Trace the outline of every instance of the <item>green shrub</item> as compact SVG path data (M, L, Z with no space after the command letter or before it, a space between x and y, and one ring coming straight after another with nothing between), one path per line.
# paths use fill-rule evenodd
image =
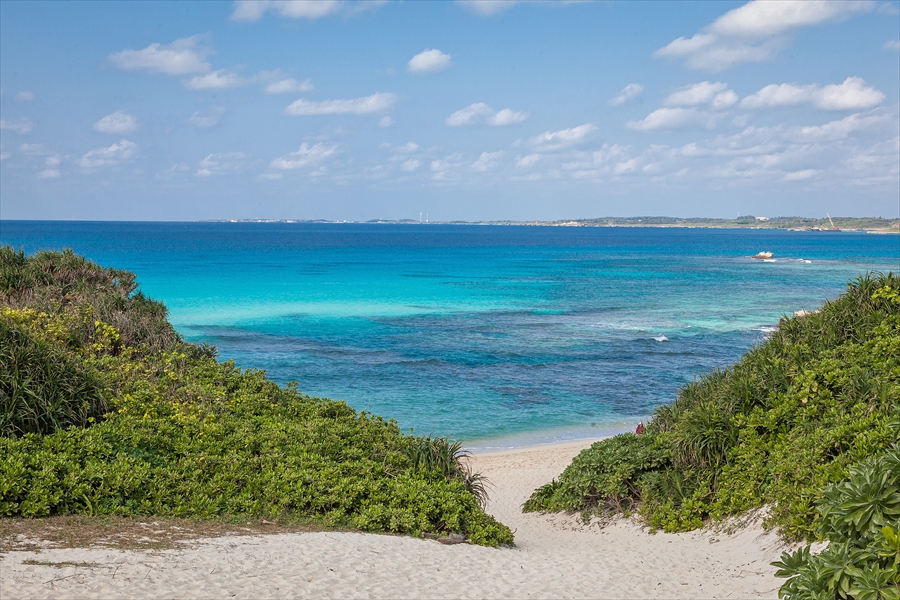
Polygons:
M488 499L486 484L486 479L478 473L472 471L469 467L468 460L471 455L468 451L464 450L460 442L441 437L424 436L415 439L407 447L406 453L411 461L414 470L436 473L450 481L459 481L471 493L481 507L484 507Z
M576 456L571 465L561 474L560 478L536 490L523 507L526 512L543 511L589 511L593 509L605 514L631 510L640 496L640 482L642 477L669 464L668 453L649 436L639 436L632 434L624 434L594 444L588 449Z
M179 346L181 339L167 320L167 308L161 303L147 298L137 291L136 275L127 271L101 267L68 250L61 252L39 252L29 257L4 245L0 250L0 305L12 308L29 308L52 315L72 307L89 310L94 317L115 328L123 344L148 351L171 350Z
M900 598L900 446L895 446L892 450L849 468L849 478L824 490L822 499L817 502L818 513L817 526L821 536L829 541L828 547L818 555L812 555L808 545L782 555L781 560L773 563L778 569L776 576L788 578L779 591L779 597L788 599L817 598L871 600Z
M26 433L50 433L72 425L84 427L103 416L109 407L103 394L101 380L61 349L32 335L26 330L4 320L0 320L0 436L16 437Z
M674 532L700 527L706 519L732 515L767 504L772 506L766 525L779 527L788 538L817 538L815 501L821 496L821 489L846 477L851 465L883 452L900 439L896 425L900 420L900 278L890 273L863 276L850 283L846 292L814 314L783 319L770 338L750 351L733 367L708 374L681 389L676 400L657 409L643 436L625 434L596 443L575 458L558 480L538 489L524 505L524 510L581 511L586 516L638 510L649 525Z
M130 273L99 267L71 253L39 253L31 258L5 247L0 253L0 516L37 517L59 514L225 518L263 517L316 522L328 526L397 533L464 533L475 543L494 546L513 543L512 531L483 512L484 480L469 470L460 444L441 438L419 438L403 434L395 422L355 411L344 403L301 395L295 383L282 388L266 378L264 371L237 369L233 362L215 362L215 347L184 344L169 326L164 305L141 296Z

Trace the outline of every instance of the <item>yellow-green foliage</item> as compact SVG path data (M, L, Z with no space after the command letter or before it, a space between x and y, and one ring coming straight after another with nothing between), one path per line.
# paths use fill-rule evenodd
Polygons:
M676 531L700 527L705 519L723 517L767 504L773 506L768 521L790 537L816 537L814 503L823 488L846 477L850 466L884 451L900 438L900 279L890 273L862 277L850 284L844 294L815 313L781 320L778 330L765 342L748 353L733 367L707 375L683 388L676 401L657 410L643 437L627 434L597 443L579 455L557 481L536 490L525 506L526 510L577 510L589 513L637 509L651 526Z
M344 403L305 396L293 385L282 388L267 379L264 371L239 369L231 362L216 362L213 349L182 343L171 331L160 305L134 294L133 279L116 272L128 285L118 289L105 270L67 254L43 254L32 260L8 249L0 252L0 378L0 396L4 419L0 436L0 515L34 517L56 514L153 515L202 518L255 517L302 519L368 531L462 533L483 546L513 543L512 532L481 510L471 474L463 469L425 468L410 459L423 446L423 439L402 434L394 421L355 411ZM63 389L56 402L47 402L48 390ZM60 291L67 285L78 291L68 297ZM53 378L67 381L71 390L55 383ZM16 390L32 390L24 401ZM44 378L24 377L29 373L44 373ZM42 418L28 420L36 410ZM66 271L74 263L77 273Z

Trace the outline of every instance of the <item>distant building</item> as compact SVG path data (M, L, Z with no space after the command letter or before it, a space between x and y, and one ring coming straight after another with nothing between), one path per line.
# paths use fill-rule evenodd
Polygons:
M769 217L761 216L757 216L754 218L758 221L768 221L769 219Z

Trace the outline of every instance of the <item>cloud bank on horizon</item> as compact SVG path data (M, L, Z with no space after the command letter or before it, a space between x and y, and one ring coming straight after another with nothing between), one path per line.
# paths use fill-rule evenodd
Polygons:
M897 39L898 2L758 0L720 4L619 5L481 0L418 4L340 0L240 0L231 4L198 4L180 20L169 4L59 5L50 13L28 3L5 4L0 27L0 194L3 218L195 219L200 218L402 218L427 210L433 219L544 219L635 214L707 215L832 213L900 217L900 43ZM104 27L84 27L102 14ZM164 23L147 30L138 23Z

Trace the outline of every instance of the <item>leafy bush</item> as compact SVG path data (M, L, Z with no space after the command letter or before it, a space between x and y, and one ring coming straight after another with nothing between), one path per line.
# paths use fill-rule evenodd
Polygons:
M462 533L480 545L512 544L512 532L483 511L483 480L467 469L460 445L441 438L418 438L402 434L395 422L355 411L344 403L301 395L294 384L282 388L267 379L264 371L237 369L233 362L215 362L215 348L183 343L165 319L165 307L136 293L133 274L101 268L71 253L40 253L30 258L6 248L0 254L0 516L34 517L61 514L151 515L204 518L279 518L368 531Z
M613 513L631 510L639 493L639 482L643 476L658 469L668 462L665 449L657 445L652 437L625 434L595 444L587 451L581 452L559 478L535 491L523 507L526 512L542 511L576 511L594 507L604 513Z
M817 502L819 516L817 523L819 534L830 542L828 547L818 555L811 555L809 546L805 546L792 553L784 552L780 560L771 564L779 568L776 576L789 578L780 589L779 596L788 599L815 598L873 600L900 598L900 446L894 446L892 450L849 468L849 478L826 489L821 500Z
M817 538L815 502L821 489L846 477L850 466L886 450L900 439L895 425L900 414L900 278L890 273L863 276L850 283L845 293L813 314L782 319L777 330L762 344L752 349L733 367L708 374L682 388L675 402L658 408L642 436L627 434L600 441L581 453L557 480L534 491L523 510L582 511L586 516L637 510L649 525L672 532L700 527L706 519L736 514L769 503L772 507L766 525L779 527L790 538Z

